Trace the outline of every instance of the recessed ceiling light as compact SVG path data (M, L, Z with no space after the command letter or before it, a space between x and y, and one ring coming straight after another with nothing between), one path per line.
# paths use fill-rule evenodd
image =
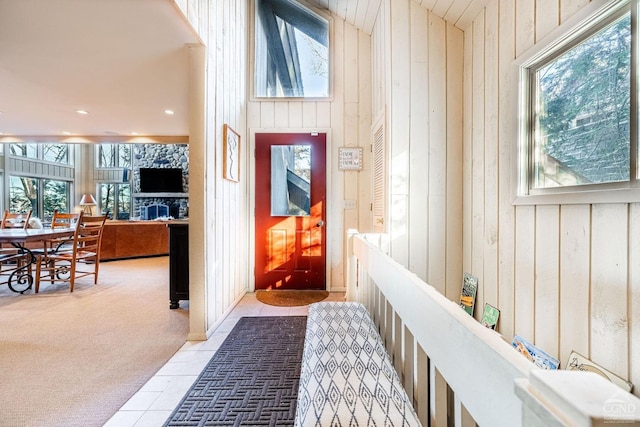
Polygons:
M131 135L136 136L140 134L137 132L130 132Z
M164 112L165 114L169 115L173 115L176 113L173 110L169 109L165 109Z
M71 135L71 132L65 131L63 131L62 134L65 135Z
M88 111L79 109L80 110L76 110L77 113L82 115L86 115L89 114Z

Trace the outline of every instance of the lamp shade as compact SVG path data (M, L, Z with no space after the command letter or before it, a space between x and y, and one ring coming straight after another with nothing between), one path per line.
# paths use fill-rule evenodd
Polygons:
M95 206L97 203L95 199L91 194L87 193L88 194L83 194L83 195L79 203L80 206Z

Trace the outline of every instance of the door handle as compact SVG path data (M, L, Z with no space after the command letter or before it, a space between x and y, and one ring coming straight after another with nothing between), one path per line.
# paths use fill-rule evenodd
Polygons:
M325 223L324 222L323 220L319 220L317 224L316 223L316 227L323 227Z

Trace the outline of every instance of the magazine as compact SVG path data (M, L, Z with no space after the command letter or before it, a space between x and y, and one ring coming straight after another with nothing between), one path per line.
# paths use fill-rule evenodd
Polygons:
M476 296L478 284L478 279L475 277L465 272L463 276L462 293L461 291L460 305L469 315L473 316L473 314Z
M599 365L593 362L575 351L572 351L566 366L566 370L576 370L593 372L601 376L619 386L628 392L632 392L633 386L631 383L616 375Z
M559 368L559 361L531 343L516 334L513 340L512 345L515 349L526 357L537 366L543 369L554 370Z
M495 330L498 320L500 312L498 309L487 303L485 303L484 309L482 317L481 322L485 327Z

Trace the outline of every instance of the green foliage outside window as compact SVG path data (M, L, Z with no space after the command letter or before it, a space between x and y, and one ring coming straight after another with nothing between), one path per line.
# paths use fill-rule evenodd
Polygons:
M630 147L631 135L630 118L631 86L631 14L627 12L596 32L541 66L532 68L533 98L535 137L531 154L533 170L531 188L545 188L630 181L631 154Z

